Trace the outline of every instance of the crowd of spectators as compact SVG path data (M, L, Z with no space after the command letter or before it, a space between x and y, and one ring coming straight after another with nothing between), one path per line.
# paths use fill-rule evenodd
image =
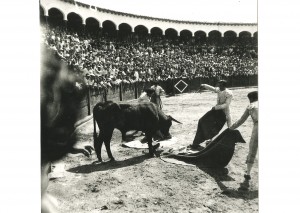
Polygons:
M242 76L257 75L258 69L256 46L252 43L242 44L237 42L232 45L212 45L205 42L200 42L193 38L184 40L174 39L158 38L148 36L143 39L135 39L129 38L121 40L104 35L98 36L94 34L84 33L77 33L61 27L52 27L41 25L42 42L50 49L54 50L64 60L79 74L84 76L86 84L91 85L96 85L100 87L109 87L120 84L120 82L131 83L138 81L146 82L156 80L165 80L169 78L187 78L202 77L207 78L221 76L229 77L232 76Z

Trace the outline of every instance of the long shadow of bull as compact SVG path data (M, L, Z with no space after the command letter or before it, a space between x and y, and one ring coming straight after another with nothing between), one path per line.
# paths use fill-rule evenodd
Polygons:
M67 171L69 172L76 173L81 173L86 174L99 171L104 171L108 170L121 168L129 166L132 166L140 163L149 158L145 155L140 155L142 156L138 156L127 159L123 161L114 161L110 163L108 162L104 162L101 164L93 164L83 165L68 169Z

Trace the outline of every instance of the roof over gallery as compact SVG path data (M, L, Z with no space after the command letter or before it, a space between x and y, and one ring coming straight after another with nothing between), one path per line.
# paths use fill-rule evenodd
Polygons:
M164 18L160 18L143 15L138 15L126 12L119 12L115 10L107 9L89 4L85 3L81 3L84 1L93 1L91 0L80 0L82 2L72 0L40 0L40 10L42 15L46 16L53 15L54 10L59 13L62 20L67 21L71 19L75 15L81 24L86 25L88 20L93 20L98 23L97 25L101 28L109 22L111 26L117 30L124 24L133 32L135 31L137 27L143 26L148 33L151 33L151 29L159 28L165 34L167 30L172 29L176 31L177 35L179 35L184 31L189 31L193 35L199 31L203 31L207 36L211 31L216 31L220 32L222 37L227 31L232 31L237 34L244 32L249 32L253 37L257 30L257 23L229 22L216 22L185 20L181 19L179 20ZM169 7L165 13L168 14L175 7ZM220 15L214 17L219 17L223 18L216 9L212 12ZM199 1L209 1L207 0L196 0ZM182 7L182 12L186 11ZM161 2L169 1L170 0L165 0ZM236 1L234 0L225 0L228 1ZM118 0L110 0L114 2ZM192 0L184 0L188 2ZM150 6L148 10L152 10ZM125 2L128 0L121 0ZM161 8L167 8L165 6ZM124 7L125 10L128 7ZM155 2L156 0L151 0ZM180 13L180 18L182 17ZM211 0L216 1L218 0Z
M179 22L196 23L220 23L224 24L228 23L232 24L236 23L240 24L244 23L251 24L257 24L257 1L253 0L179 0L146 0L109 0L111 1L103 0L62 0L65 1L82 3L89 6L95 6L98 10L126 16L146 18L149 19L166 20Z

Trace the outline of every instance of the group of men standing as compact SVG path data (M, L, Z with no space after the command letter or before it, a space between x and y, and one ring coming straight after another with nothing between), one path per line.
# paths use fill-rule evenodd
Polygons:
M217 104L211 108L214 110L223 110L226 116L227 127L231 129L235 129L242 125L246 121L249 116L251 116L253 123L253 127L250 141L249 146L249 151L246 160L247 168L246 173L244 176L246 184L242 187L248 188L247 183L249 186L249 181L251 178L250 174L252 169L257 152L258 146L258 92L256 91L248 93L248 98L250 103L245 110L242 116L236 122L232 124L232 118L230 109L230 105L232 101L233 97L233 93L227 87L227 81L223 80L219 80L216 87L206 84L201 84L199 89L206 89L217 93ZM141 95L138 100L139 103L146 101L155 103L162 110L162 102L160 97L165 91L160 87L158 82L154 82L154 85L149 88L145 89Z
M256 91L248 93L247 97L248 97L250 103L245 110L242 116L232 125L232 119L230 109L230 104L233 98L233 93L227 87L226 89L227 83L225 80L220 80L217 85L217 88L206 84L201 84L200 88L204 88L217 93L217 104L211 110L223 110L226 116L227 125L229 129L235 129L242 125L246 121L249 116L251 116L253 123L253 127L250 141L249 146L249 150L248 155L246 159L247 168L246 173L244 176L245 180L244 185L240 188L248 188L251 177L250 175L258 149L258 92Z

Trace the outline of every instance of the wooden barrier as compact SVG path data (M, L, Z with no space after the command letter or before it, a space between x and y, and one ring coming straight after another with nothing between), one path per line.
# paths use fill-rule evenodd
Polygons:
M134 82L136 83L128 84L122 83L118 85L113 85L107 89L103 88L94 88L96 87L89 88L85 88L83 92L82 99L80 102L80 108L78 114L79 120L84 118L92 114L93 107L99 102L103 102L107 100L114 101L122 101L136 99L140 96L144 89L152 86L154 84L151 82ZM193 79L185 78L179 78L169 79L165 81L159 81L160 85L165 91L167 95L172 95L181 93L176 89L174 89L174 85L181 80L182 80L188 84L187 88L182 93L187 93L199 90L201 84L206 84L215 85L217 82L217 78L197 77ZM246 76L242 76L238 75L236 76L232 76L227 78L228 83L228 87L237 87L258 86L258 75Z

